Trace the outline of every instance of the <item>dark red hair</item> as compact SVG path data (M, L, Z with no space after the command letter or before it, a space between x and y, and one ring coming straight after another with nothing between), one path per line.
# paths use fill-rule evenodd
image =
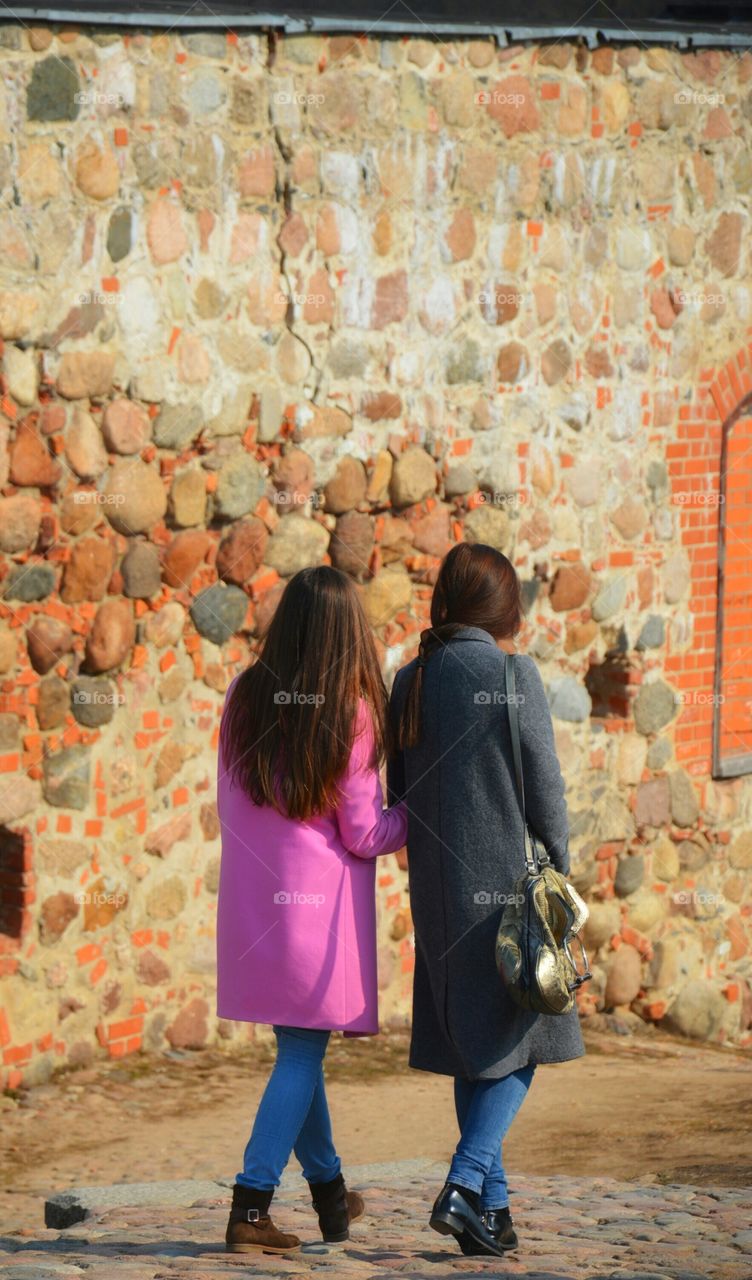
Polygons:
M514 566L504 554L488 545L461 543L451 549L442 561L433 593L431 607L431 626L422 632L417 664L405 702L397 734L397 745L401 748L415 746L420 739L423 673L428 658L462 627L476 627L485 630L497 640L513 637L519 630L523 619L520 584Z
M220 731L224 766L235 782L258 804L272 805L288 816L304 820L337 806L340 782L349 762L360 698L367 700L374 727L374 764L384 757L387 733L386 694L373 637L353 582L344 573L330 566L302 569L290 579L277 606L257 660L243 672L235 684L223 714Z

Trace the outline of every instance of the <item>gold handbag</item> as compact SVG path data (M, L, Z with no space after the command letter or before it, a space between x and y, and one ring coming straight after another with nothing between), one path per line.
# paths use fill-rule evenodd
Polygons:
M551 863L548 854L529 827L526 818L518 715L513 658L505 653L505 683L516 780L523 820L526 871L516 883L511 900L505 905L497 932L495 948L496 964L510 997L524 1009L554 1015L569 1013L574 1006L576 990L592 977L583 943L579 934L589 915L588 907L576 890ZM571 950L572 943L578 943L584 968L579 971Z

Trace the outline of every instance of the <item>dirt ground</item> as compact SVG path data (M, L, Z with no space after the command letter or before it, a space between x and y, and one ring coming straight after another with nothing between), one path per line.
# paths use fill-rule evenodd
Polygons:
M45 1195L77 1185L182 1178L232 1177L239 1167L243 1148L272 1057L272 1049L254 1048L230 1056L211 1050L160 1057L135 1056L126 1060L59 1074L48 1084L0 1098L1 1131L0 1229L40 1226ZM587 1056L572 1062L541 1067L503 1148L512 1187L515 1173L576 1173L583 1176L605 1175L641 1181L744 1186L752 1182L752 1077L748 1055L662 1036L586 1031ZM457 1138L449 1079L407 1069L405 1032L392 1032L375 1039L348 1041L333 1036L327 1061L328 1087L336 1140L345 1165L423 1156L448 1161Z

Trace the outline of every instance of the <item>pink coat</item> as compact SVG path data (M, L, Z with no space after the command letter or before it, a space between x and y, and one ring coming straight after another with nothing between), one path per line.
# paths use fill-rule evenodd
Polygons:
M222 843L217 925L218 1015L225 1019L371 1034L378 1032L375 892L375 857L400 849L406 841L407 815L404 803L384 812L379 772L373 765L373 726L367 703L361 701L356 722L356 735L348 769L342 781L340 806L326 815L303 821L285 817L270 806L258 806L239 788L230 784L220 744L218 775L218 807Z

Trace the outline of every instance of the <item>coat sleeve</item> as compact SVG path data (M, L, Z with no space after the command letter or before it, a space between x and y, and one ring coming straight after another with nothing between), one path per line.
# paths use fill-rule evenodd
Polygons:
M340 797L336 812L338 826L343 844L350 853L363 858L370 858L398 850L405 844L407 825L406 805L400 803L387 810L383 810L383 795L378 768L374 761L374 734L370 710L365 702L361 703L356 721L354 741L348 768L340 784Z
M525 654L514 657L517 692L526 813L529 825L544 845L556 869L564 874L569 874L570 864L568 845L569 826L564 783L556 750L551 714L542 679L534 660Z

